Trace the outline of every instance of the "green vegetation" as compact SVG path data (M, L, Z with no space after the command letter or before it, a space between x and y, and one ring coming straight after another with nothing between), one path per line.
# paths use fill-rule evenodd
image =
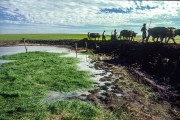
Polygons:
M88 76L87 72L77 70L76 64L78 61L77 59L61 57L58 53L54 53L38 52L29 52L31 53L23 54L25 53L16 54L9 56L5 56L1 57L2 59L11 60L16 60L13 62L7 63L2 65L2 69L1 67L0 72L1 89L0 94L5 91L8 91L19 96L31 94L31 95L37 92L38 91L51 90L55 90L61 92L67 92L71 91L76 90L79 88L86 88L90 87L91 82L88 80L89 74ZM17 89L22 89L18 92ZM11 87L5 87L8 86L11 85Z
M81 40L85 38L87 38L87 34L0 34L0 42L13 42L18 41L23 39L21 38L23 38L31 40L72 40L70 39L75 40ZM140 42L142 38L142 37L143 36L139 35L135 37L135 41L136 41ZM176 36L175 39L178 44L180 40L180 36ZM111 40L110 35L106 35L106 40L110 40L110 38ZM100 40L102 40L102 37L100 37ZM173 40L170 40L170 44L172 41ZM151 39L150 42L152 42Z
M107 112L103 112L101 109L94 106L81 101L75 100L65 100L57 101L53 103L45 103L45 95L49 89L50 90L62 92L66 92L73 91L79 89L85 89L90 87L92 83L89 79L89 73L82 71L78 71L76 64L78 61L78 59L72 58L66 58L62 56L63 54L56 53L36 52L31 52L27 53L21 53L8 56L4 56L0 57L0 59L15 60L11 62L2 64L0 68L0 119L5 120L19 119L28 120L49 120L53 119L74 120L115 120L116 118L111 114Z
M48 90L52 90L56 91L63 92L73 91L78 89L87 88L91 86L91 82L89 79L89 75L87 72L79 71L77 69L76 64L78 60L74 58L66 58L57 53L35 52L28 53L24 53L16 54L8 56L2 56L1 59L15 60L15 61L8 63L3 64L0 68L0 83L1 81L0 88L0 119L19 119L23 118L32 119L42 119L42 117L49 117L54 114L61 114L66 113L67 118L76 117L74 118L82 117L82 118L86 116L91 119L92 119L101 113L99 109L97 109L90 105L83 103L75 101L74 102L68 101L64 102L62 101L48 105L46 106L43 101L45 94ZM91 114L92 118L91 116L87 114Z
M15 41L22 40L22 38L33 40L60 40L71 39L75 39L80 40L84 38L87 38L87 34L0 34L0 41Z
M31 101L27 100L27 101L22 100L22 99L18 101L19 100L14 100L4 103L8 105L4 105L0 110L0 119L3 120L21 119L26 120L26 119L37 120L47 120L51 119L52 120L56 119L61 120L61 119L66 120L104 120L107 118L112 118L106 120L115 120L115 118L113 118L111 114L107 113L104 114L101 109L97 108L90 104L85 103L85 102L74 100L70 101L70 100L57 101L57 102L45 104L41 103L37 103L31 99ZM6 100L2 101L5 102L5 101Z

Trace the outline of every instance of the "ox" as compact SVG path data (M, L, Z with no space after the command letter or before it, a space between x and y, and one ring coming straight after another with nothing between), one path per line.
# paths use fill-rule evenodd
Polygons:
M148 35L146 39L146 42L148 42L150 36L152 36L152 39L155 43L155 38L157 38L156 42L158 42L159 37L161 41L160 41L162 44L163 40L164 39L165 39L165 43L167 43L171 38L175 44L174 38L175 36L175 30L176 32L175 28L171 27L168 28L164 27L155 27L153 28L149 28L148 31ZM168 39L166 42L167 37Z
M121 37L123 37L123 40L125 38L129 40L134 41L134 36L135 38L137 33L133 32L135 31L129 30L122 30L120 33L119 37L121 41Z
M170 35L166 43L168 43L171 38L175 44L174 36L175 37L176 36L180 36L180 29L170 29L170 33L171 31L172 33L171 37Z
M88 32L88 37L90 41L92 37L93 38L96 40L97 37L98 39L98 41L101 35L98 33L92 33Z

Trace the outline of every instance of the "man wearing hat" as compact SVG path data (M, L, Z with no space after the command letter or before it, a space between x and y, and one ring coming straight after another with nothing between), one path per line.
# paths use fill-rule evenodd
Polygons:
M142 42L144 42L144 40L146 37L146 33L147 29L146 28L146 24L144 22L142 29L141 27L142 35Z
M106 40L105 33L107 31L104 30L103 34L102 32L102 40Z

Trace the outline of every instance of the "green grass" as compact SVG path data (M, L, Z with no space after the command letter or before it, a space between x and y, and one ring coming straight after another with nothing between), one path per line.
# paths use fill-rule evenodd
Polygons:
M31 40L68 40L72 39L77 40L81 40L85 38L87 38L87 34L0 34L0 42L13 42L17 41L22 40L22 38L28 39ZM137 42L141 41L142 37L141 35L137 35L139 36L135 37L135 41L139 41ZM175 39L178 44L180 40L180 36L176 36ZM110 40L110 38L111 40L110 35L106 35L106 40ZM151 37L149 41L152 42ZM100 37L100 40L102 40L102 37ZM173 40L169 41L172 42L172 41Z
M22 102L22 100L17 104L18 101L16 100L17 101L13 100L15 101L11 101L11 103L5 103L9 105L7 105L0 109L0 119L3 120L21 119L24 120L47 120L51 119L52 120L56 119L61 120L61 119L66 120L116 120L116 118L111 114L107 112L103 112L100 108L96 108L96 107L90 104L85 103L85 102L74 100L68 100L58 101L53 103L43 104L42 103L36 104L35 101L30 101Z
M88 77L90 77L88 73L83 71L78 71L76 64L78 60L74 58L70 58L60 57L62 55L57 53L35 52L31 52L27 53L21 53L8 56L2 56L1 59L15 60L15 61L8 63L3 64L0 68L0 119L19 119L23 117L35 118L39 116L32 116L36 113L39 114L43 111L46 106L42 105L45 94L48 90L52 90L56 91L63 92L73 91L79 89L88 88L91 86L91 82ZM95 108L91 110L91 106L89 109L89 105L81 104L79 102L79 107L88 106L84 108L85 113L79 113L82 114L88 114L86 110L90 109L89 111L92 112ZM47 107L46 109L47 112L43 112L42 114L50 115ZM72 109L78 106L73 106L74 104L68 109ZM38 120L45 115L40 115ZM97 112L95 111L94 115Z
M33 40L58 40L71 39L75 39L80 40L84 38L87 38L87 34L0 34L0 41L6 42L7 40L7 42L10 41L15 41L22 40L22 38Z
M56 53L38 52L31 52L27 53L20 53L8 56L4 56L0 57L0 59L11 60L15 60L9 63L4 63L0 68L0 120L20 120L18 119L26 120L49 120L53 119L74 120L117 120L112 114L108 112L104 112L99 108L81 101L73 100L69 100L57 101L53 103L44 103L46 91L50 90L62 92L66 92L73 91L79 89L85 89L91 87L92 83L89 79L90 75L86 72L82 71L78 71L77 66L78 59L72 58L68 58L62 57L63 54Z
M60 57L60 54L56 53L36 52L30 52L28 53L24 53L16 54L9 56L3 56L2 59L11 60L16 60L13 62L7 63L2 65L2 69L1 67L0 72L1 89L0 94L5 91L11 91L12 94L18 94L23 95L37 93L35 92L32 93L32 86L34 86L33 91L36 91L36 87L38 92L40 88L54 90L61 92L67 92L75 90L79 88L85 88L90 87L91 82L88 79L89 76L87 72L82 71L78 71L77 68L76 64L78 60L74 58L69 59L71 58ZM21 89L20 92L15 89ZM13 87L5 87L8 86L10 85Z

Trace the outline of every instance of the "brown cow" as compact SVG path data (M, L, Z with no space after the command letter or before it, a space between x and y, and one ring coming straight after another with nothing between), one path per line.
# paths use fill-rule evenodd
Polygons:
M95 41L97 37L98 39L98 41L101 35L98 33L92 33L88 32L88 37L90 41L92 39L90 38L95 38Z
M137 33L133 32L135 31L129 30L122 30L120 33L120 37L119 35L120 41L122 36L124 40L124 38L125 38L129 40L134 41L134 36L135 38Z
M146 42L148 42L150 36L152 36L152 39L155 43L155 38L157 38L156 42L158 42L159 37L161 41L162 44L163 40L164 39L165 39L165 43L169 43L168 42L171 38L174 42L175 43L174 39L175 33L175 28L173 27L167 27L169 28L163 27L155 27L153 28L149 28L148 31L148 35L146 39ZM168 39L166 42L167 37Z

